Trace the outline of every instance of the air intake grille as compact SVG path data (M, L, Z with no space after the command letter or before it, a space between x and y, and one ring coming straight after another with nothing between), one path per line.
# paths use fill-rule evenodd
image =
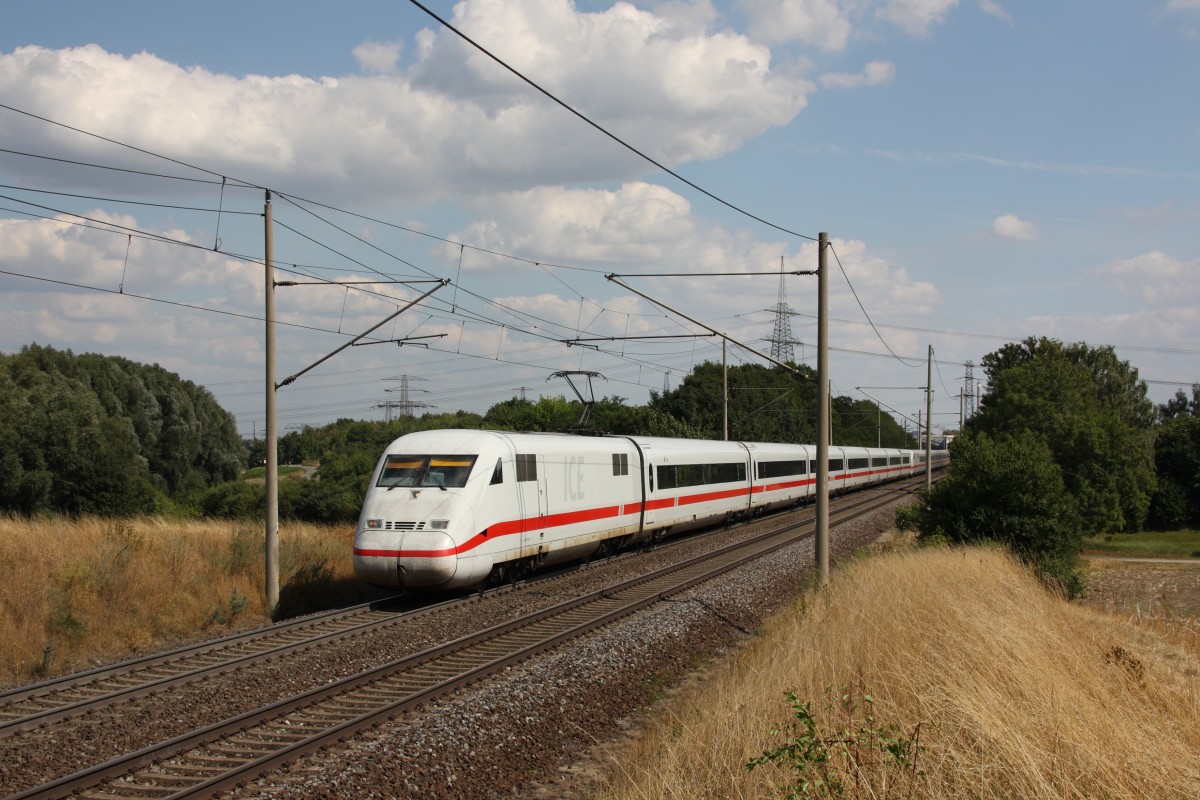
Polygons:
M386 521L384 527L385 530L407 531L415 531L424 530L426 526L426 521L415 522L411 521Z

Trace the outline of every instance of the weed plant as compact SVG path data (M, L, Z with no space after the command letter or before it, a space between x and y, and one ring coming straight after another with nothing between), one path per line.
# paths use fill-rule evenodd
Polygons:
M875 698L864 691L861 681L856 685L843 685L835 692L831 687L824 692L827 704L837 708L842 723L836 730L822 731L810 701L800 700L792 691L785 694L795 716L785 728L773 730L772 736L785 735L782 744L772 746L746 764L748 771L769 764L782 765L794 773L792 779L779 787L789 800L805 798L879 798L883 800L912 797L918 775L921 724L917 723L909 734L892 725L878 725L871 709Z

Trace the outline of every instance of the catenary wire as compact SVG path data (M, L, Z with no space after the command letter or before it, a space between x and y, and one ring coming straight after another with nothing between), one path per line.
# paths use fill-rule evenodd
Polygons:
M185 206L174 204L158 203L87 195L49 190L27 188L27 187L5 184L0 184L0 189L7 189L66 197L77 199L92 200L112 203L145 206L175 210L203 212L214 214L219 213L252 216L262 216L261 212L223 210Z
M828 245L850 290L867 321L878 338L895 360L904 365L910 367L916 367L921 365L919 363L910 363L896 354L888 343L881 334L865 308L846 272L834 247L831 241Z

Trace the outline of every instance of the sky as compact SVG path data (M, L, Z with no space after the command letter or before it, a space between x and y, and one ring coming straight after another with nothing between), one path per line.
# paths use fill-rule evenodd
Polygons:
M575 396L559 372L595 371L594 394L639 404L680 382L696 364L723 359L719 332L729 337L728 363L764 363L785 301L793 358L816 368L817 278L819 233L829 235L830 380L834 394L875 401L910 429L924 408L928 353L933 352L933 429L955 429L986 354L1032 335L1113 348L1137 370L1157 404L1200 380L1200 0L1104 4L1074 0L665 0L658 2L483 0L333 4L313 2L5 3L0 16L0 353L34 343L155 363L209 389L247 437L265 433L265 200L271 193L273 280L297 284L275 288L277 381L279 431L346 418L485 409L510 397Z

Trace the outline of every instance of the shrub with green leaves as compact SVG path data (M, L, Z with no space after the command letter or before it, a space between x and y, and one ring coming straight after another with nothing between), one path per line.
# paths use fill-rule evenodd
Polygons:
M922 537L942 537L950 543L978 543L992 541L1004 544L1072 597L1083 587L1074 565L1083 533L1075 496L1067 490L1061 470L1043 437L1027 430L1010 435L994 437L981 433L966 433L953 444L954 465L950 472L930 490L920 522Z
M745 764L748 771L771 763L785 767L794 773L792 780L780 788L790 800L801 798L892 798L915 797L918 768L920 722L908 734L892 725L880 725L872 713L874 697L864 691L861 684L854 686L842 685L837 692L826 689L827 702L840 722L834 730L823 731L809 701L802 701L792 692L785 693L794 716L785 729L773 730L773 736L784 735L783 744L768 749Z

